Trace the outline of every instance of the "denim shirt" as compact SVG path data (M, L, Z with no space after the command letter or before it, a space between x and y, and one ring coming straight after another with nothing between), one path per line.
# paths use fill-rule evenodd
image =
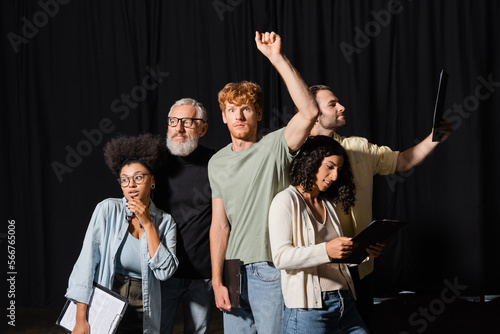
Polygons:
M68 288L65 297L79 303L88 304L90 300L94 281L111 290L115 272L117 253L126 236L129 224L127 218L132 217L132 213L126 206L127 202L125 197L121 199L110 198L103 201L96 206L86 233L81 252L70 276ZM160 280L166 280L174 273L178 266L178 261L175 254L176 240L176 232L175 223L172 217L155 206L153 202L150 202L149 211L160 240L160 244L154 256L150 258L146 237L144 230L140 240L140 248L142 279L143 307L144 311L143 325L144 333L159 333L161 314L161 299Z

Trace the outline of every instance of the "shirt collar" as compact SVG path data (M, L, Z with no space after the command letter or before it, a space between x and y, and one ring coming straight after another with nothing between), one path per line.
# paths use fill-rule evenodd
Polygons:
M343 138L338 134L335 132L333 132L332 137L335 140L340 143L341 142Z

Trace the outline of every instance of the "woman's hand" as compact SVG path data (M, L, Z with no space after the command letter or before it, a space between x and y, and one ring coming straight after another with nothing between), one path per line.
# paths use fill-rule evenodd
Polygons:
M145 227L152 223L151 217L149 211L149 209L143 202L136 198L133 198L128 201L128 207L131 212L135 214L139 221L142 226Z
M87 318L87 311L88 307L86 304L82 303L77 303L76 320L76 322L72 332L72 334L90 334L90 327Z
M339 237L334 239L333 239L326 243L326 248L328 256L333 259L340 259L348 257L357 246L357 243L353 242L352 238L344 237Z
M149 254L151 258L153 258L160 244L160 240L156 229L153 223L149 212L149 208L143 202L136 198L133 198L128 201L128 208L135 216L139 221L140 224L144 229L146 236Z
M385 247L386 246L385 242L378 242L375 244L373 244L369 246L366 250L368 252L369 256L370 257L375 258L379 256Z
M90 334L90 328L89 324L86 320L84 321L77 321L73 329L72 334Z

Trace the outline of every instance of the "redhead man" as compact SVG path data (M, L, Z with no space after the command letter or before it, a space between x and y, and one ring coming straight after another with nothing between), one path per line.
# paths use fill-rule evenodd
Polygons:
M294 156L309 135L318 115L317 105L300 75L281 51L281 39L275 32L256 33L255 40L257 47L270 61L280 74L286 85L298 112L285 127L259 138L257 131L258 122L262 119L262 92L258 85L247 81L227 84L219 93L219 100L223 121L228 127L231 137L231 143L215 154L209 162L209 177L212 190L212 205L213 215L210 233L210 241L212 265L212 281L216 305L220 310L224 311L224 328L227 333L282 333L283 298L281 293L280 272L273 266L268 231L268 212L273 197L288 186L288 168ZM232 308L229 300L228 291L222 280L224 259L239 259L244 263L240 266L241 282L240 308Z

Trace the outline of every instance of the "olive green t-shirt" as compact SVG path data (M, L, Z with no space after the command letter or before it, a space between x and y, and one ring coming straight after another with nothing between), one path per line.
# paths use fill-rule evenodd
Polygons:
M231 151L231 143L219 151L209 160L208 171L210 184L212 191L212 198L223 198L226 214L231 228L226 255L226 259L240 259L245 264L266 261L272 262L268 230L268 214L270 205L275 195L289 186L288 174L290 164L294 156L290 152L285 139L284 133L285 127L266 135L260 140L247 149L237 152Z

